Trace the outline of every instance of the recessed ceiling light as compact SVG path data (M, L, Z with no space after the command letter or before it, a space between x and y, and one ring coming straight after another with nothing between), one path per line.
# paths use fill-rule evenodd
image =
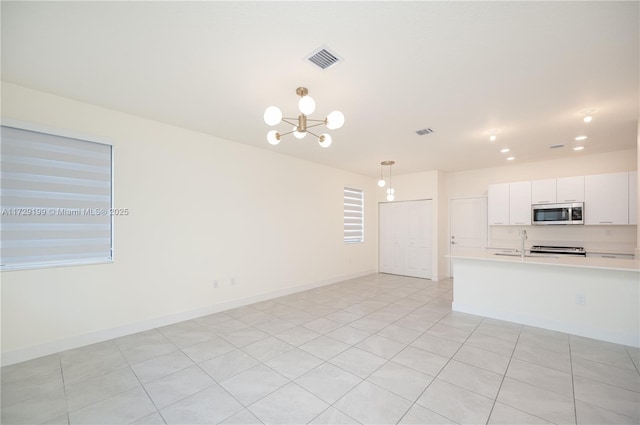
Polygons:
M584 149L584 146L577 146L572 149L575 151L580 151Z
M576 139L574 140L579 141L587 139L587 136L583 135L582 136L578 136L574 138Z
M504 148L499 151L502 153L506 153L510 151L510 149L508 148Z
M585 115L583 119L584 122L587 123L591 122L592 120L592 116L590 115Z
M509 161L511 161L515 159L516 158L512 156L510 157L505 158Z
M492 134L489 138L490 141L495 141L497 137L496 136L495 134Z

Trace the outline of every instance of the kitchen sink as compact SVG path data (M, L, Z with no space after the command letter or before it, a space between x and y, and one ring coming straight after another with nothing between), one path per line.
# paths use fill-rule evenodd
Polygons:
M525 254L526 259L527 258L559 258L556 256L545 254ZM519 257L523 256L519 253L513 252L502 252L498 253L495 253L492 255L503 256Z

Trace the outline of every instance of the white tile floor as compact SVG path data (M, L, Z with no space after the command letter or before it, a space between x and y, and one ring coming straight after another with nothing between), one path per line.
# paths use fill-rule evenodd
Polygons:
M452 280L437 282L390 275L376 274L89 346L2 368L2 424L359 424L638 424L640 420L640 350L633 348L451 311Z

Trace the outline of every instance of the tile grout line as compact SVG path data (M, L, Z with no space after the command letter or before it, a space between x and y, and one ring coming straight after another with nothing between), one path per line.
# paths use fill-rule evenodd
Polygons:
M429 388L436 380L441 373L453 359L455 356L462 348L474 332L484 320L484 317L479 323L475 325L472 332L466 337L464 342L460 344L460 346L450 357L442 368L433 377L431 381L414 400L409 408L402 416L398 421L399 424L402 420L413 407L417 404L417 400L419 400ZM425 335L430 329L441 321L445 317L449 315L448 314L436 322L429 329L425 330L419 338ZM419 404L419 406L433 412L454 422L456 421L441 414L425 407Z
M389 392L406 400L410 402L408 399L374 383L366 380L387 364L392 361L392 357L391 359L385 359L386 361L367 375L365 378L355 375L349 371L344 369L341 367L330 362L331 359L325 361L320 365L312 369L313 371L324 364L328 363L335 367L339 368L345 372L357 377L361 379L361 381L332 403L324 410L320 414L316 416L316 418L327 410L332 407L348 417L353 419L352 417L340 409L335 406L336 403L351 392L365 381L377 387ZM396 320L390 323L386 326L374 332L362 340L378 334L382 330L387 328L403 318L409 315L419 309L424 307L447 293L444 293L429 301L420 306L412 309L412 310ZM351 344L349 348L346 349L331 358L334 358L351 348L356 348L366 352L377 356L376 354L356 347L361 341L359 341L354 344ZM342 325L346 326L350 323L352 323L371 314L379 311L395 303L389 303L386 307L382 307L371 312L366 315ZM414 339L414 341L421 337L423 335L437 323L445 317L451 313L448 313L438 321L424 331L419 336ZM413 406L414 402L413 402L406 412L399 419L400 421ZM407 298L420 290L413 291L413 293L399 299L401 300ZM407 343L403 349L400 352L409 347L411 343ZM312 392L308 390L306 390L315 395L318 399L319 397ZM407 368L420 372L413 368L409 367ZM391 290L382 292L385 293L390 292ZM372 297L368 299L372 299L376 297ZM360 330L362 329L354 328ZM397 325L401 327L403 326ZM355 422L359 423L358 421Z
M499 386L494 399L492 405L491 409L487 418L486 424L488 424L489 419L490 419L496 404L507 374L517 346L520 339L521 334L522 330L522 325L518 332L518 337L517 337L510 356Z
M141 387L154 407L156 412L161 418L166 425L166 421L160 412L160 410L142 382L136 373L133 369L131 365L122 351L121 347L117 343L114 338L114 344L117 348L120 353L127 363L127 367L135 377ZM147 415L141 417L134 420L134 422L147 416ZM168 339L163 333L159 331L161 335ZM126 390L122 392L130 391Z
M568 337L569 347L569 357L570 369L571 381L572 391L573 407L574 419L574 423L577 424L577 405L575 395L575 384L573 366L573 353L571 341L571 337Z
M70 414L68 401L67 394L67 386L65 381L64 370L62 364L62 357L59 352L58 355L58 359L60 370L61 378L62 380L63 392L65 400L66 412L67 424L70 425L71 421L70 420ZM50 418L53 419L55 418Z

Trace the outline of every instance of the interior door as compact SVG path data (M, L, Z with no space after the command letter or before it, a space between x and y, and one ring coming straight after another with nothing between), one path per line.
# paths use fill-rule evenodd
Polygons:
M431 205L432 201L428 201L406 202L406 209L407 236L406 251L406 275L424 278L430 278L432 273L431 227L432 219L431 215L432 211Z
M426 278L430 278L432 273L432 252L431 243L432 235L431 228L432 200L387 203L381 203L379 209L379 272Z
M379 271L383 273L393 273L392 269L393 259L393 234L392 217L393 219L392 209L394 204L390 203L379 203L379 210Z
M487 217L487 197L474 197L470 198L450 199L450 254L455 254L463 250L478 249L484 249L487 245L488 224ZM450 261L450 276L454 275Z

